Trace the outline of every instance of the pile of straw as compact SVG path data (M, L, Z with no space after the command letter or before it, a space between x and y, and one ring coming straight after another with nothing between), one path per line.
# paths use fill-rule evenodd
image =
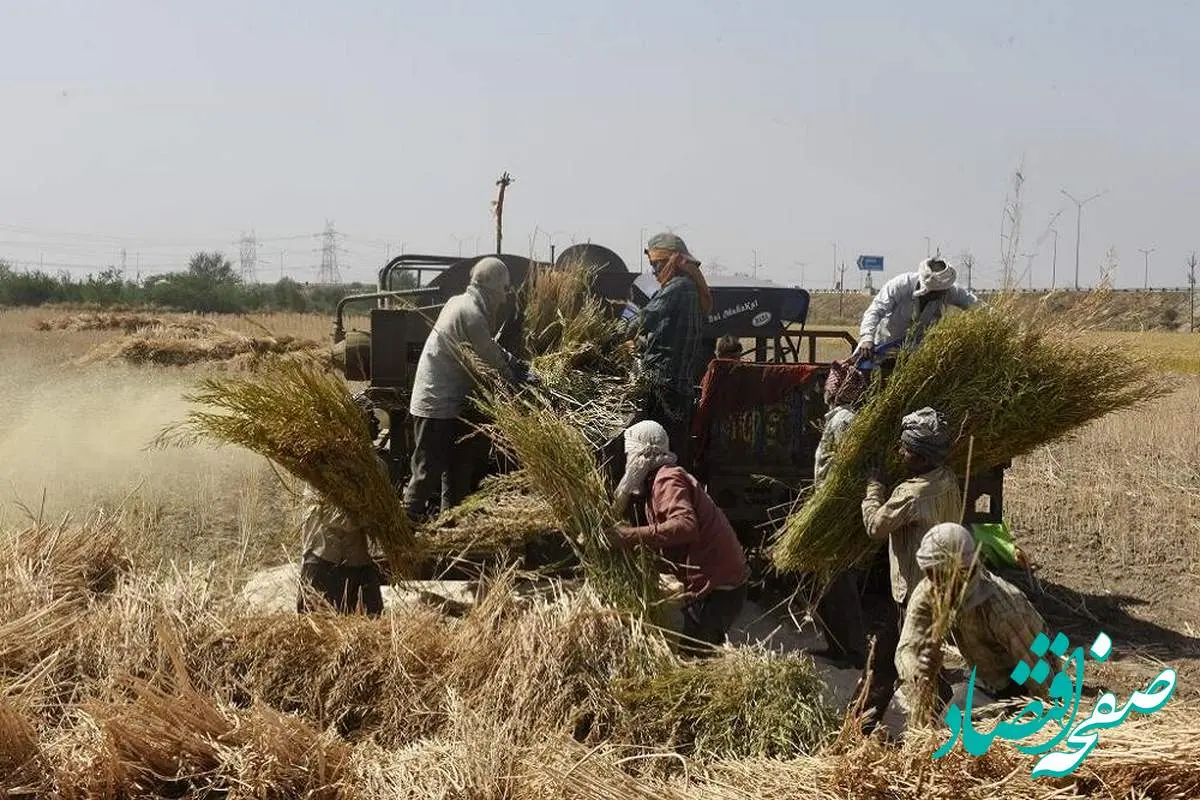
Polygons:
M936 762L930 756L945 734L917 731L898 747L849 735L832 742L814 693L820 688L803 662L746 651L690 667L673 660L663 639L634 619L605 611L588 593L521 601L503 579L463 619L452 619L419 607L397 620L327 615L247 615L212 592L212 575L198 569L152 577L130 572L109 593L49 605L42 625L0 629L0 652L39 651L43 658L19 665L0 655L0 791L15 796L122 798L140 796L309 797L706 798L903 798L1196 797L1200 787L1200 733L1194 725L1196 707L1182 702L1107 731L1074 780L1034 782L1028 775L1034 761L999 741L980 759L956 752ZM17 563L0 559L0 578L21 597L37 596L38 579ZM47 563L41 569L71 575L77 566ZM778 757L730 758L739 752L776 752Z
M684 753L707 759L736 759L758 757L787 757L812 752L826 741L836 724L833 712L821 699L823 684L810 659L796 656L772 656L751 651L731 653L702 663L664 663L643 676L616 681L613 691L619 705L617 739L646 747L668 746Z
M884 390L875 393L858 415L842 444L826 480L783 525L772 552L774 564L783 571L809 571L830 575L869 556L875 547L865 536L859 509L868 463L885 463L889 476L901 475L896 449L903 415L927 405L945 413L959 435L949 463L962 475L970 452L971 473L983 472L1066 435L1096 418L1162 395L1169 389L1144 361L1117 350L1088 343L1075 329L1075 319L1038 315L1020 318L1005 300L999 300L987 308L949 316L932 329L921 346L902 358Z
M268 356L297 355L319 358L324 357L322 345L314 341L287 336L253 336L221 328L205 320L173 320L135 328L119 338L100 344L84 357L83 362L106 361L121 361L137 365L184 366L199 364L216 364L239 370L252 370L260 366Z
M531 486L523 471L485 477L478 489L459 504L423 526L418 532L424 549L445 555L466 557L472 554L495 554L520 550L531 543L549 535L561 536L551 507Z
M632 410L630 396L633 350L626 345L626 327L603 300L590 292L591 274L582 263L561 268L536 270L525 286L523 325L526 352L532 357L532 367L546 384L541 393L554 404L556 412L568 418L574 426L582 430L593 445L598 445L627 419Z
M137 312L117 311L84 311L59 315L45 319L37 320L34 326L36 330L45 331L55 330L78 331L105 330L120 330L126 333L131 333L139 329L163 324L162 318ZM176 320L176 324L183 324L181 320Z
M415 550L412 526L384 465L374 448L362 407L355 403L342 380L314 364L290 360L273 361L252 377L206 378L187 399L201 408L191 411L184 420L160 433L154 446L188 446L203 440L240 446L263 455L315 489L327 503L347 512L385 553L397 578L407 573Z

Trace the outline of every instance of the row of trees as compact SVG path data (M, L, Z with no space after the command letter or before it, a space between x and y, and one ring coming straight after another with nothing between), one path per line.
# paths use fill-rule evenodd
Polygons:
M273 284L251 284L242 282L233 264L222 253L201 251L192 255L186 271L149 276L139 281L131 280L113 267L79 280L66 273L54 275L38 271L16 271L0 260L0 306L34 306L59 303L136 307L150 306L173 310L209 313L238 313L258 311L330 312L343 295L373 289L358 283L343 285L307 285L285 277ZM409 275L399 275L401 285Z

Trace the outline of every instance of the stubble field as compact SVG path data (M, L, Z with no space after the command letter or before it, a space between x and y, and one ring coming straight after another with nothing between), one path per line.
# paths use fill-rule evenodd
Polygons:
M67 528L101 531L76 543L81 554L102 539L130 555L126 589L113 596L156 642L153 655L132 655L137 639L113 642L110 656L130 681L203 668L189 656L188 632L207 628L199 621L234 595L254 571L293 562L300 556L290 489L262 459L240 451L197 449L149 452L144 447L162 427L181 418L188 408L181 396L211 366L166 367L84 359L91 351L121 335L120 330L36 330L36 322L56 315L46 310L0 311L0 528L9 532L52 529L69 514ZM1178 390L1152 405L1104 418L1070 440L1043 448L1013 464L1006 486L1006 518L1037 567L1023 582L1050 623L1082 642L1101 629L1112 635L1118 657L1088 680L1123 697L1152 678L1164 664L1178 669L1177 705L1200 698L1200 491L1200 336L1160 333L1098 333L1115 347L1137 349L1177 377ZM851 742L861 773L821 772L806 761L756 768L753 763L692 764L683 758L684 769L704 769L704 781L677 773L664 783L623 776L619 756L582 768L588 753L565 746L544 754L528 741L506 754L486 755L489 740L519 740L486 727L481 708L460 708L458 723L417 748L416 733L381 743L357 743L349 755L321 716L304 713L304 702L269 712L295 712L303 723L255 717L254 731L289 731L272 768L246 772L266 777L231 794L285 796L323 786L317 795L353 794L314 777L324 769L358 791L411 797L622 796L786 796L815 775L830 786L825 796L926 797L938 781L947 796L989 796L974 766L970 785L914 775L855 793L845 786L898 765L874 743ZM128 743L156 735L150 728L116 737L114 697L95 698L75 713L93 712L96 742L39 710L51 678L58 666L53 648L14 671L18 621L0 619L0 727L0 739L31 719L40 761L17 785L45 792L38 780L77 757L84 773L103 735L120 742L109 783L55 781L60 794L124 796L118 786L145 752ZM255 337L264 331L327 344L331 321L316 315L270 315L257 318L215 318L217 326ZM157 716L162 728L199 723L187 714L207 715L222 740L210 706ZM436 624L421 615L378 624L398 628ZM23 591L41 593L36 571L22 572ZM290 773L276 763L299 751L303 763ZM134 794L152 795L162 787L146 778ZM143 701L152 696L144 686L120 685ZM37 607L16 601L10 580L7 610ZM1163 787L1145 796L1194 796ZM178 703L188 692L178 683L168 692ZM0 770L16 763L0 745ZM76 732L61 741L47 725ZM168 738L164 749L198 745ZM130 624L113 626L124 638L132 635ZM341 668L354 669L353 656L342 655ZM1027 786L1011 796L1040 796ZM467 760L451 758L451 752L473 752ZM57 601L52 594L38 597L51 608ZM476 658L497 658L495 651L479 651ZM1026 777L1029 765L1011 761Z

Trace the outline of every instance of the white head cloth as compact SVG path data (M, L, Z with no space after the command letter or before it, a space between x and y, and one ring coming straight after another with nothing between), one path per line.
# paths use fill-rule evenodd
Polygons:
M647 420L638 423L625 430L624 437L626 460L626 467L615 493L615 499L619 510L623 511L627 506L631 495L641 491L648 476L655 470L663 466L675 465L678 457L669 449L669 441L665 429L658 423L651 420Z
M955 284L957 275L954 267L944 260L928 258L920 263L917 270L918 278L918 287L913 293L913 297L920 297L931 292L948 290ZM931 265L936 261L946 265L942 268L935 271Z

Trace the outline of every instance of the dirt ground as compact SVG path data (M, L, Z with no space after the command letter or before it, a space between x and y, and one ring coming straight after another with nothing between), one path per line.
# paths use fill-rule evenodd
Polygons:
M120 331L36 331L33 325L50 312L0 310L0 362L8 379L0 397L6 409L0 432L0 523L14 525L23 514L18 499L38 513L45 489L45 514L87 515L101 508L122 510L139 533L142 563L161 567L171 561L210 564L228 573L232 586L260 568L286 563L296 556L288 493L262 459L232 451L146 452L144 446L161 427L179 418L187 407L181 396L204 369L73 364L78 358ZM1165 663L1179 671L1178 697L1200 696L1200 556L1200 376L1178 376L1178 391L1153 405L1102 419L1070 440L1049 446L1016 460L1006 480L1005 517L1038 568L1031 574L1005 573L1025 587L1053 629L1067 632L1074 644L1086 646L1100 629L1112 636L1116 653L1111 663L1088 671L1092 690L1111 689L1121 695L1145 685ZM261 330L325 340L329 320L317 316L279 315L254 322L226 317L219 323L232 329ZM1122 333L1121 346L1170 353L1183 364L1200 363L1200 336Z

